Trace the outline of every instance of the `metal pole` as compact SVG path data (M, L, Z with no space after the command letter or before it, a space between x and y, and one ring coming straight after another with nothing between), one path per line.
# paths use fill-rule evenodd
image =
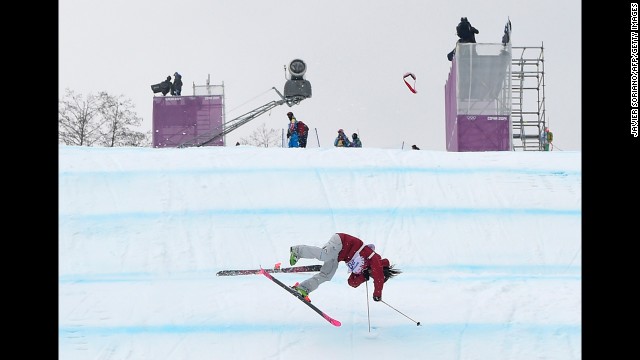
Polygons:
M318 147L320 147L319 139L318 135L317 128L314 128L314 131L315 129L317 139Z
M420 326L420 322L417 322L406 315L393 307L387 303L382 300L380 300L381 302L398 312L406 317L417 324L417 326Z
M366 290L367 308L368 323L369 327L369 334L371 329L370 322L369 305L368 296L368 281L365 282Z

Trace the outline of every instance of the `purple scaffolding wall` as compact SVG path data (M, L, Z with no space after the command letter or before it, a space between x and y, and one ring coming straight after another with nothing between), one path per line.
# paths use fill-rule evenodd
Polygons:
M447 151L455 152L459 151L458 146L457 110L456 89L456 57L452 61L452 66L446 83L445 84L445 100L446 142L446 147Z
M479 151L506 151L510 150L510 123L507 116L502 115L498 116L480 115L457 115L455 124L457 137L457 149L448 151L468 152Z
M469 49L470 44L459 44L456 49L456 55L452 61L452 66L444 89L445 93L446 149L452 152L495 151L511 151L510 90L510 53L492 44L473 44L474 48Z
M209 134L222 129L223 123L222 108L223 100L221 95L208 95L204 96L157 96L153 98L153 124L152 135L154 147L175 147L198 136ZM205 145L208 146L224 146L223 137Z

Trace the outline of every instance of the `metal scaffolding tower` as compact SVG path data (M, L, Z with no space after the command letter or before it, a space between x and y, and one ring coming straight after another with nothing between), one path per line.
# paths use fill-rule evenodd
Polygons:
M534 151L544 151L543 144L541 138L544 134L545 129L548 125L546 121L545 100L544 63L543 42L541 47L512 47L512 108L511 112L512 122L513 150Z
M198 96L221 95L222 99L222 105L221 109L222 113L222 127L226 128L227 124L226 119L225 92L224 89L224 81L221 82L221 84L211 84L210 77L208 73L205 85L197 85L193 81L193 95ZM198 125L202 130L208 132L214 129L210 127L203 127L198 118ZM222 136L223 142L226 145L226 136Z

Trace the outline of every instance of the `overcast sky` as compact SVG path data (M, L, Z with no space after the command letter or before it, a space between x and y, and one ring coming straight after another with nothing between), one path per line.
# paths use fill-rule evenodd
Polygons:
M351 360L355 359L582 360L582 186L581 151L460 153L368 148L289 149L242 146L177 149L74 147L59 146L58 354L63 360L108 359L260 359ZM262 275L217 277L218 270L288 266L289 246L300 244L323 246L334 232L347 232L370 243L404 273L385 283L381 298L400 312L372 299L373 284L350 288L346 265L341 262L333 279L309 294L313 304L343 324L336 328ZM308 278L312 274L280 274L276 276L289 286ZM320 264L316 259L301 259L297 265Z
M143 122L141 130L152 130L152 94L150 87L177 71L183 75L183 95L193 95L192 84L203 85L210 73L212 84L225 84L227 121L278 98L272 87L282 91L286 80L283 67L296 57L304 60L308 67L305 78L311 82L314 96L291 108L283 104L226 136L228 145L245 138L263 123L267 128L282 129L287 125L286 113L291 110L311 127L310 146L331 146L338 128L344 128L348 134L358 131L365 147L396 148L416 144L423 149L445 150L444 87L451 64L445 57L456 43L455 27L463 15L481 32L476 37L478 42L499 43L508 16L513 24L513 46L544 46L547 120L554 135L555 150L581 150L581 3L577 0L564 1L546 0L527 2L500 0L477 1L421 0L380 1L364 0L313 0L294 2L279 0L187 0L178 2L165 0L59 0L59 98L67 87L84 95L104 91L132 99ZM412 94L401 79L406 72L415 73L417 94Z

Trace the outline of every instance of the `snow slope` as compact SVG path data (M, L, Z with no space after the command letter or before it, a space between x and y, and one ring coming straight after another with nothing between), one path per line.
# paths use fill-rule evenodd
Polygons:
M467 153L383 149L215 147L180 149L59 147L59 354L61 359L289 359L348 359L363 357L417 359L581 359L581 152L501 152ZM216 277L217 270L270 267L279 262L288 266L288 248L296 244L323 245L335 231L350 233L369 243L405 273L384 284L383 300L393 307L371 301L372 286L348 287L346 267L342 262L335 277L310 295L314 304L343 323L334 328L309 308L260 275ZM289 285L306 278L309 274L278 274L278 278ZM299 265L320 263L306 258Z

